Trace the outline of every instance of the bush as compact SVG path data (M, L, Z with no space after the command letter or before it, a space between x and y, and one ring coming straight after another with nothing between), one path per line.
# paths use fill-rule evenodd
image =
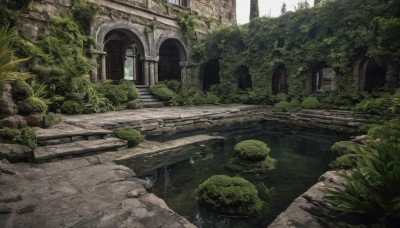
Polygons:
M100 90L108 100L112 102L113 105L120 105L127 102L128 100L128 92L125 88L126 85L125 84L119 85L114 85L109 82L106 82L101 85Z
M320 107L320 103L317 98L313 97L309 97L305 98L301 104L301 107L305 109L316 109Z
M292 100L289 104L288 111L293 112L300 111L301 109L301 105L300 101L296 100Z
M208 94L205 99L206 100L206 104L219 104L220 102L219 96L218 98L217 96L212 94Z
M230 177L223 175L216 175L211 177L200 185L199 186L196 192L196 197L200 204L205 206L214 212L231 215L254 215L261 212L264 206L264 204L258 196L258 192L255 186L248 181L240 177Z
M250 161L261 161L265 159L268 155L270 151L270 149L267 145L267 144L261 141L255 140L246 140L241 142L240 142L235 145L234 148L235 155L239 157L240 159Z
M121 80L117 87L121 90L123 90L127 92L127 98L129 101L134 100L139 98L139 94L134 83L130 81L125 80Z
M176 93L165 86L166 85L160 84L155 85L151 86L151 91L156 97L162 101L163 101L168 105L178 105L178 101L179 97Z
M342 155L355 154L356 150L360 147L355 143L350 141L341 141L333 144L330 149L333 152L337 155Z
M143 108L143 102L141 100L137 99L134 100L130 101L129 101L127 105L127 109L138 109Z
M346 154L336 158L334 161L333 161L328 165L333 169L350 169L355 167L357 163L357 155L353 154Z
M20 134L16 136L13 138L13 142L20 144L26 145L32 149L33 150L37 148L37 137L34 129L32 128L24 128L20 130Z
M279 93L275 95L275 101L277 102L288 101L288 95L284 93Z
M126 127L121 127L114 130L114 136L118 138L123 139L128 141L128 147L133 147L137 145L142 141L144 140L144 138L142 134L138 131L128 126L124 126Z
M181 91L182 87L182 83L180 81L174 80L167 80L159 82L164 85L168 88L176 93L179 93Z
M290 103L286 101L281 101L277 103L274 106L273 110L279 112L285 112L289 111Z
M13 98L19 101L26 99L32 96L34 92L30 85L26 82L22 80L16 80L12 82L12 88L11 90Z
M11 113L9 109L9 105L4 99L0 98L0 115L4 114L8 115L11 114Z
M364 113L381 115L383 114L390 113L389 107L390 109L391 105L391 101L388 98L384 97L379 97L381 98L372 98L364 100L356 105L356 111L364 112Z
M37 112L38 113L44 113L47 111L47 107L46 103L39 98L35 97L30 97L18 103L18 108L19 112L28 114Z
M16 136L20 134L20 130L19 129L9 128L5 127L5 128L0 129L0 138L3 140L0 140L2 142L11 142Z
M85 109L85 107L80 103L74 100L68 100L64 101L61 107L61 109L62 113L67 114L78 114L82 113Z

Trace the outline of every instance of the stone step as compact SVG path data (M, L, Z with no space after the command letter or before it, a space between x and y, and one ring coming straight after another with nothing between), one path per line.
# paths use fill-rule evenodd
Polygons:
M82 154L98 152L106 150L115 150L127 146L127 141L115 138L105 138L107 139L93 140L89 141L85 140L62 144L39 147L34 151L34 157L36 161L43 161L56 158L62 158L62 157L78 155Z
M140 98L140 101L141 99L144 103L151 102L158 102L160 101L156 98L152 97L153 98Z
M144 107L147 108L154 108L163 107L165 106L163 102L157 101L159 102L144 102Z

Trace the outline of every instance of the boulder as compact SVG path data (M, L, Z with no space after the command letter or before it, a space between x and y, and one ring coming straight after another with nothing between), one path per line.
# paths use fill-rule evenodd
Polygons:
M46 115L43 113L33 113L29 115L24 117L26 121L29 126L34 126L41 127L43 126L44 118Z
M12 162L16 162L26 160L31 156L32 156L32 150L28 146L16 144L0 144L0 159L4 159L4 158Z
M23 116L17 115L13 115L0 120L0 126L4 127L15 128L21 128L28 127L28 124Z
M11 92L11 88L12 88L10 84L4 84L0 90L0 99L2 100L8 105L7 110L5 110L8 115L14 115L19 112L18 111L17 106L13 100Z

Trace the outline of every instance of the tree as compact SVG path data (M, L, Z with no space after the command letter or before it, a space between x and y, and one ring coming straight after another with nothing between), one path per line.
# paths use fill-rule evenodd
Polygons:
M281 15L285 14L287 11L286 7L286 3L284 1L281 8Z
M251 0L250 3L250 18L249 16L250 20L251 20L255 18L259 17L259 11L258 0Z
M321 3L322 0L314 0L314 6L315 6L320 3Z
M307 0L303 1L300 1L297 3L297 7L295 7L295 10L300 10L307 9L309 8L309 4Z

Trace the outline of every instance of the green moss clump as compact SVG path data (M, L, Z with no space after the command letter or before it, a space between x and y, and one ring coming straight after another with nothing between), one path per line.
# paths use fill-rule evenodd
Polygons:
M264 204L258 196L258 192L255 186L248 181L240 177L231 177L223 175L216 175L211 177L200 185L199 186L196 192L196 196L200 204L203 205L213 211L220 213L231 215L254 215L260 213L264 207Z
M144 138L142 134L140 132L133 128L128 126L124 126L126 127L121 127L114 130L114 136L118 138L123 139L128 141L128 147L133 147L137 145L144 140Z
M85 109L85 107L80 103L76 101L72 100L67 100L65 101L64 101L61 107L61 109L62 113L67 114L78 114L82 113Z
M141 100L137 99L134 100L130 101L129 101L127 105L127 109L138 109L143 108L143 102Z
M16 136L20 134L20 130L19 129L9 128L5 127L5 128L0 129L0 142L11 142Z
M46 103L39 98L35 97L30 97L18 103L18 108L19 112L27 114L32 113L44 113L47 111L47 107Z
M285 112L289 111L289 109L290 103L286 101L281 101L277 103L274 106L273 110L279 112Z
M37 148L37 139L35 131L33 128L24 128L20 129L6 128L2 128L4 129L0 129L0 142L13 143L15 143L29 146L32 150Z
M26 82L22 80L16 80L12 82L12 88L11 90L13 98L19 101L26 99L30 97L34 94L34 92L30 85Z
M355 151L359 148L357 144L353 142L349 141L341 141L333 144L330 149L331 149L331 151L338 155L342 155L355 154Z
M265 159L268 155L270 151L270 149L267 145L267 144L261 141L255 140L246 140L241 142L240 142L235 145L234 148L235 155L239 157L240 159L248 161L261 161Z
M162 84L159 84L151 86L151 91L156 97L162 101L163 101L168 105L177 105L178 103L179 96L173 91L164 85Z
M134 83L130 81L125 80L121 80L118 86L118 88L127 92L127 98L129 101L134 100L139 98L139 94Z
M329 166L333 169L350 169L356 167L357 163L357 155L355 154L346 154L336 158L336 159L329 164Z
M313 97L309 97L305 98L301 104L301 107L305 109L316 109L320 107L321 105L317 98Z

